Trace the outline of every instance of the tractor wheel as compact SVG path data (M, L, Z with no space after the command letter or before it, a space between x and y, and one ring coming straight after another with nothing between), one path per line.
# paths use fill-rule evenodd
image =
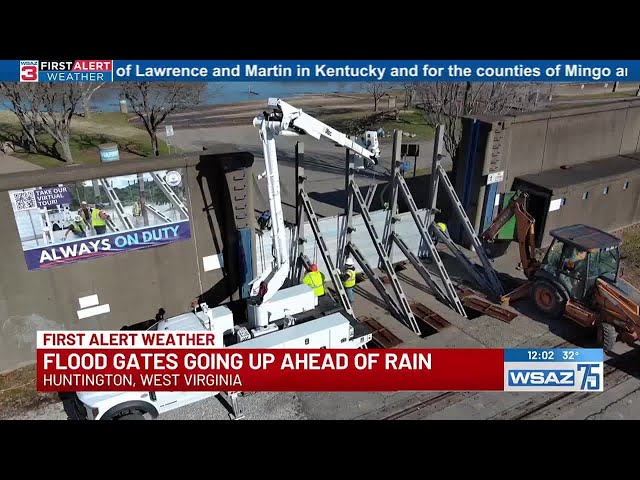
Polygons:
M611 351L614 347L617 341L618 334L616 330L615 326L607 323L600 323L597 327L597 341L598 345L606 351Z
M564 312L566 301L562 294L549 282L538 280L533 283L530 288L530 296L537 309L541 312L553 318L559 318Z

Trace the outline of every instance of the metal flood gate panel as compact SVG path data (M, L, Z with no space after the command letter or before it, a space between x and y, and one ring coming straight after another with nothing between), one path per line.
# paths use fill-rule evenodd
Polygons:
M365 226L361 215L354 213L351 225L356 229L351 234L352 243L358 248L374 268L378 265L376 249ZM417 254L421 241L420 233L409 211L397 215L400 221L395 223L395 233L403 239L413 253ZM319 219L318 224L323 237L332 258L336 259L338 239L338 232L341 232L344 215ZM272 239L270 231L256 233L256 255L257 259L255 277L259 276L265 268L269 270L272 259ZM306 242L303 246L304 254L322 270L326 269L309 223L304 222L304 235ZM378 210L370 213L376 231L382 239L388 212L384 210ZM407 259L394 243L391 256L392 263L398 263ZM290 250L292 229L287 227L288 236L286 245ZM426 210L422 209L418 211L422 218L426 214ZM361 267L356 263L356 272L362 272Z

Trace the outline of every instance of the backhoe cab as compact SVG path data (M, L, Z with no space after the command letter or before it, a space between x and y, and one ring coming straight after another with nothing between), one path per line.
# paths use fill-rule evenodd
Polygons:
M590 308L595 307L592 303L598 278L615 285L618 281L621 239L590 226L574 225L551 230L549 234L553 239L539 267L533 276L530 291L531 297L538 309L551 316L558 317L564 313L568 301L581 303Z

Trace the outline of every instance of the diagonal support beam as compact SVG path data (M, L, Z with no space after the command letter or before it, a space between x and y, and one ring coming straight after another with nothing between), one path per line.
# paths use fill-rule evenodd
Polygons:
M358 187L353 180L350 184L350 189L353 193L353 196L360 209L362 218L377 252L378 256L394 290L404 322L417 334L421 334L420 328L415 318L402 287L379 236L375 229L368 209Z

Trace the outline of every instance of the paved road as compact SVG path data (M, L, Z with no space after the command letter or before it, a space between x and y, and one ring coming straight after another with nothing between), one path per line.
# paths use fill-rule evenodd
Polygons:
M326 140L319 140L309 137L278 137L277 142L284 215L289 222L295 219L295 199L296 195L295 172L295 143L300 140L304 141L305 154L304 158L307 190L319 216L331 216L341 213L344 208L344 198L345 150ZM202 151L203 146L219 143L232 143L255 154L254 172L258 175L264 171L264 164L262 147L257 130L251 126L245 127L221 127L198 129L177 130L171 141L183 151ZM362 173L357 176L358 185L363 186L387 181L391 158L391 144L386 142L381 146L382 152L381 163L371 172ZM418 168L430 168L433 141L418 142L422 156L418 158ZM263 210L267 208L267 195L266 180L258 180L259 193L256 197L256 209Z

